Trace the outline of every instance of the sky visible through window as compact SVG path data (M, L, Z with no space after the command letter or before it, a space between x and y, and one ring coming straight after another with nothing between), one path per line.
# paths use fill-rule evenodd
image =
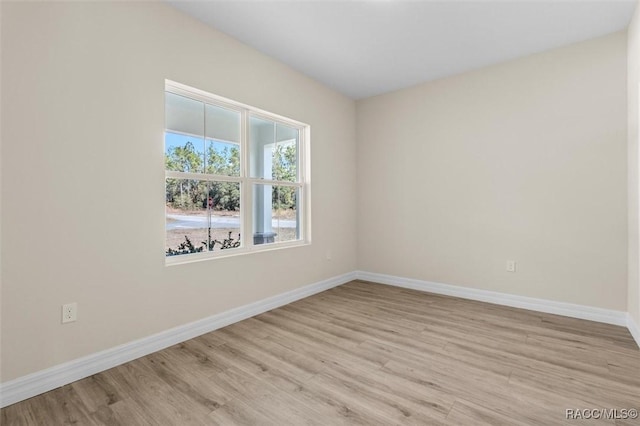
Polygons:
M204 137L200 137L188 135L184 135L170 132L165 132L165 154L169 154L171 148L180 147L184 147L186 143L190 141L198 152L204 154ZM208 142L213 144L214 149L217 151L221 151L230 145L229 143L221 142L211 139L207 139Z

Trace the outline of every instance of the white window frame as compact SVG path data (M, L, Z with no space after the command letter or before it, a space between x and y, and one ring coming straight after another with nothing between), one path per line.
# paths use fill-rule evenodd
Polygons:
M238 182L240 186L240 224L241 246L237 248L169 256L165 256L165 266L174 265L247 254L303 246L311 244L310 175L310 157L309 153L310 125L219 96L170 80L165 80L165 91L199 101L239 112L241 124L240 135L240 177L211 174L182 172L165 170L165 187L167 178L217 181ZM249 170L250 153L249 148L249 115L299 129L298 160L297 168L298 182L272 180L260 178L251 178ZM253 193L255 184L278 186L289 186L298 188L297 202L299 239L291 241L260 244L254 244L253 237L254 232L253 225ZM165 228L165 247L167 233Z

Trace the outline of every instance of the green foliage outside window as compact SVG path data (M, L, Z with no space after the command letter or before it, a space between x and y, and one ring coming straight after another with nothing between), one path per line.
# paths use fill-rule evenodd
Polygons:
M206 183L202 181L182 179L168 179L166 187L166 200L168 205L176 209L189 210L207 209L207 197L213 198L213 210L239 211L240 206L240 193L238 184L227 182L212 182ZM165 155L166 170L199 173L204 169L206 173L230 176L240 176L240 153L238 147L225 147L217 150L212 143L206 149L206 166L203 165L202 154L197 151L193 143L189 141L183 146L171 147ZM297 181L297 154L295 145L278 145L273 153L272 176L274 180ZM296 205L296 191L294 187L280 186L278 191L273 191L273 206L282 209L293 209Z
M277 145L273 153L272 175L274 180L288 181L292 182L297 180L297 172L296 168L297 160L297 154L295 145ZM291 209L296 207L296 188L285 186L279 186L277 191L273 191L272 196L273 202L273 206L283 209Z

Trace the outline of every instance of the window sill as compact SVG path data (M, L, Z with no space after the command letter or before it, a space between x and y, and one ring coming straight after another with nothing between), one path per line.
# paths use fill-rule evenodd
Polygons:
M211 260L219 259L265 252L280 250L284 249L312 245L309 241L300 240L296 241L268 244L257 246L253 246L250 248L242 247L234 249L229 249L212 252L198 253L182 255L178 255L165 257L165 266L172 266Z

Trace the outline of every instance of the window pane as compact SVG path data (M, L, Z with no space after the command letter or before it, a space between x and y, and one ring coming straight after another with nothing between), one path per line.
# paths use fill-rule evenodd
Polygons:
M217 106L207 104L205 108L206 122L206 135L207 139L214 139L222 141L240 143L240 112Z
M240 184L236 182L214 182L180 179L166 179L166 256L187 254L236 248L240 246Z
M204 169L204 104L205 103L171 93L165 91L165 164L167 170L198 173L202 173Z
M257 178L272 179L272 149L275 145L275 123L271 121L251 116L249 118L249 139L250 161L250 177Z
M230 176L240 176L240 145L233 143L228 143L215 140L206 140L206 173Z
M165 166L166 170L197 173L202 173L204 165L204 139L169 132L165 132Z
M298 180L298 156L299 130L276 122L256 117L249 117L250 177L294 182Z
M273 154L273 179L277 180L294 182L298 181L297 169L298 161L299 130L297 129L277 123L276 128L276 145Z
M165 250L167 256L187 254L206 251L207 229L207 199L209 183L204 181L177 179L166 179L166 245Z
M174 94L175 93L165 92L165 124L167 131L175 133L193 135L200 137L204 137L204 103L200 101Z
M240 208L241 206L240 183L236 182L211 182L208 202L211 206L209 210L207 240L210 247L213 251L223 250L237 248L241 246Z
M278 186L255 184L253 198L254 203L253 219L254 231L253 240L255 245L296 240L300 239L298 212L298 188L286 186Z

